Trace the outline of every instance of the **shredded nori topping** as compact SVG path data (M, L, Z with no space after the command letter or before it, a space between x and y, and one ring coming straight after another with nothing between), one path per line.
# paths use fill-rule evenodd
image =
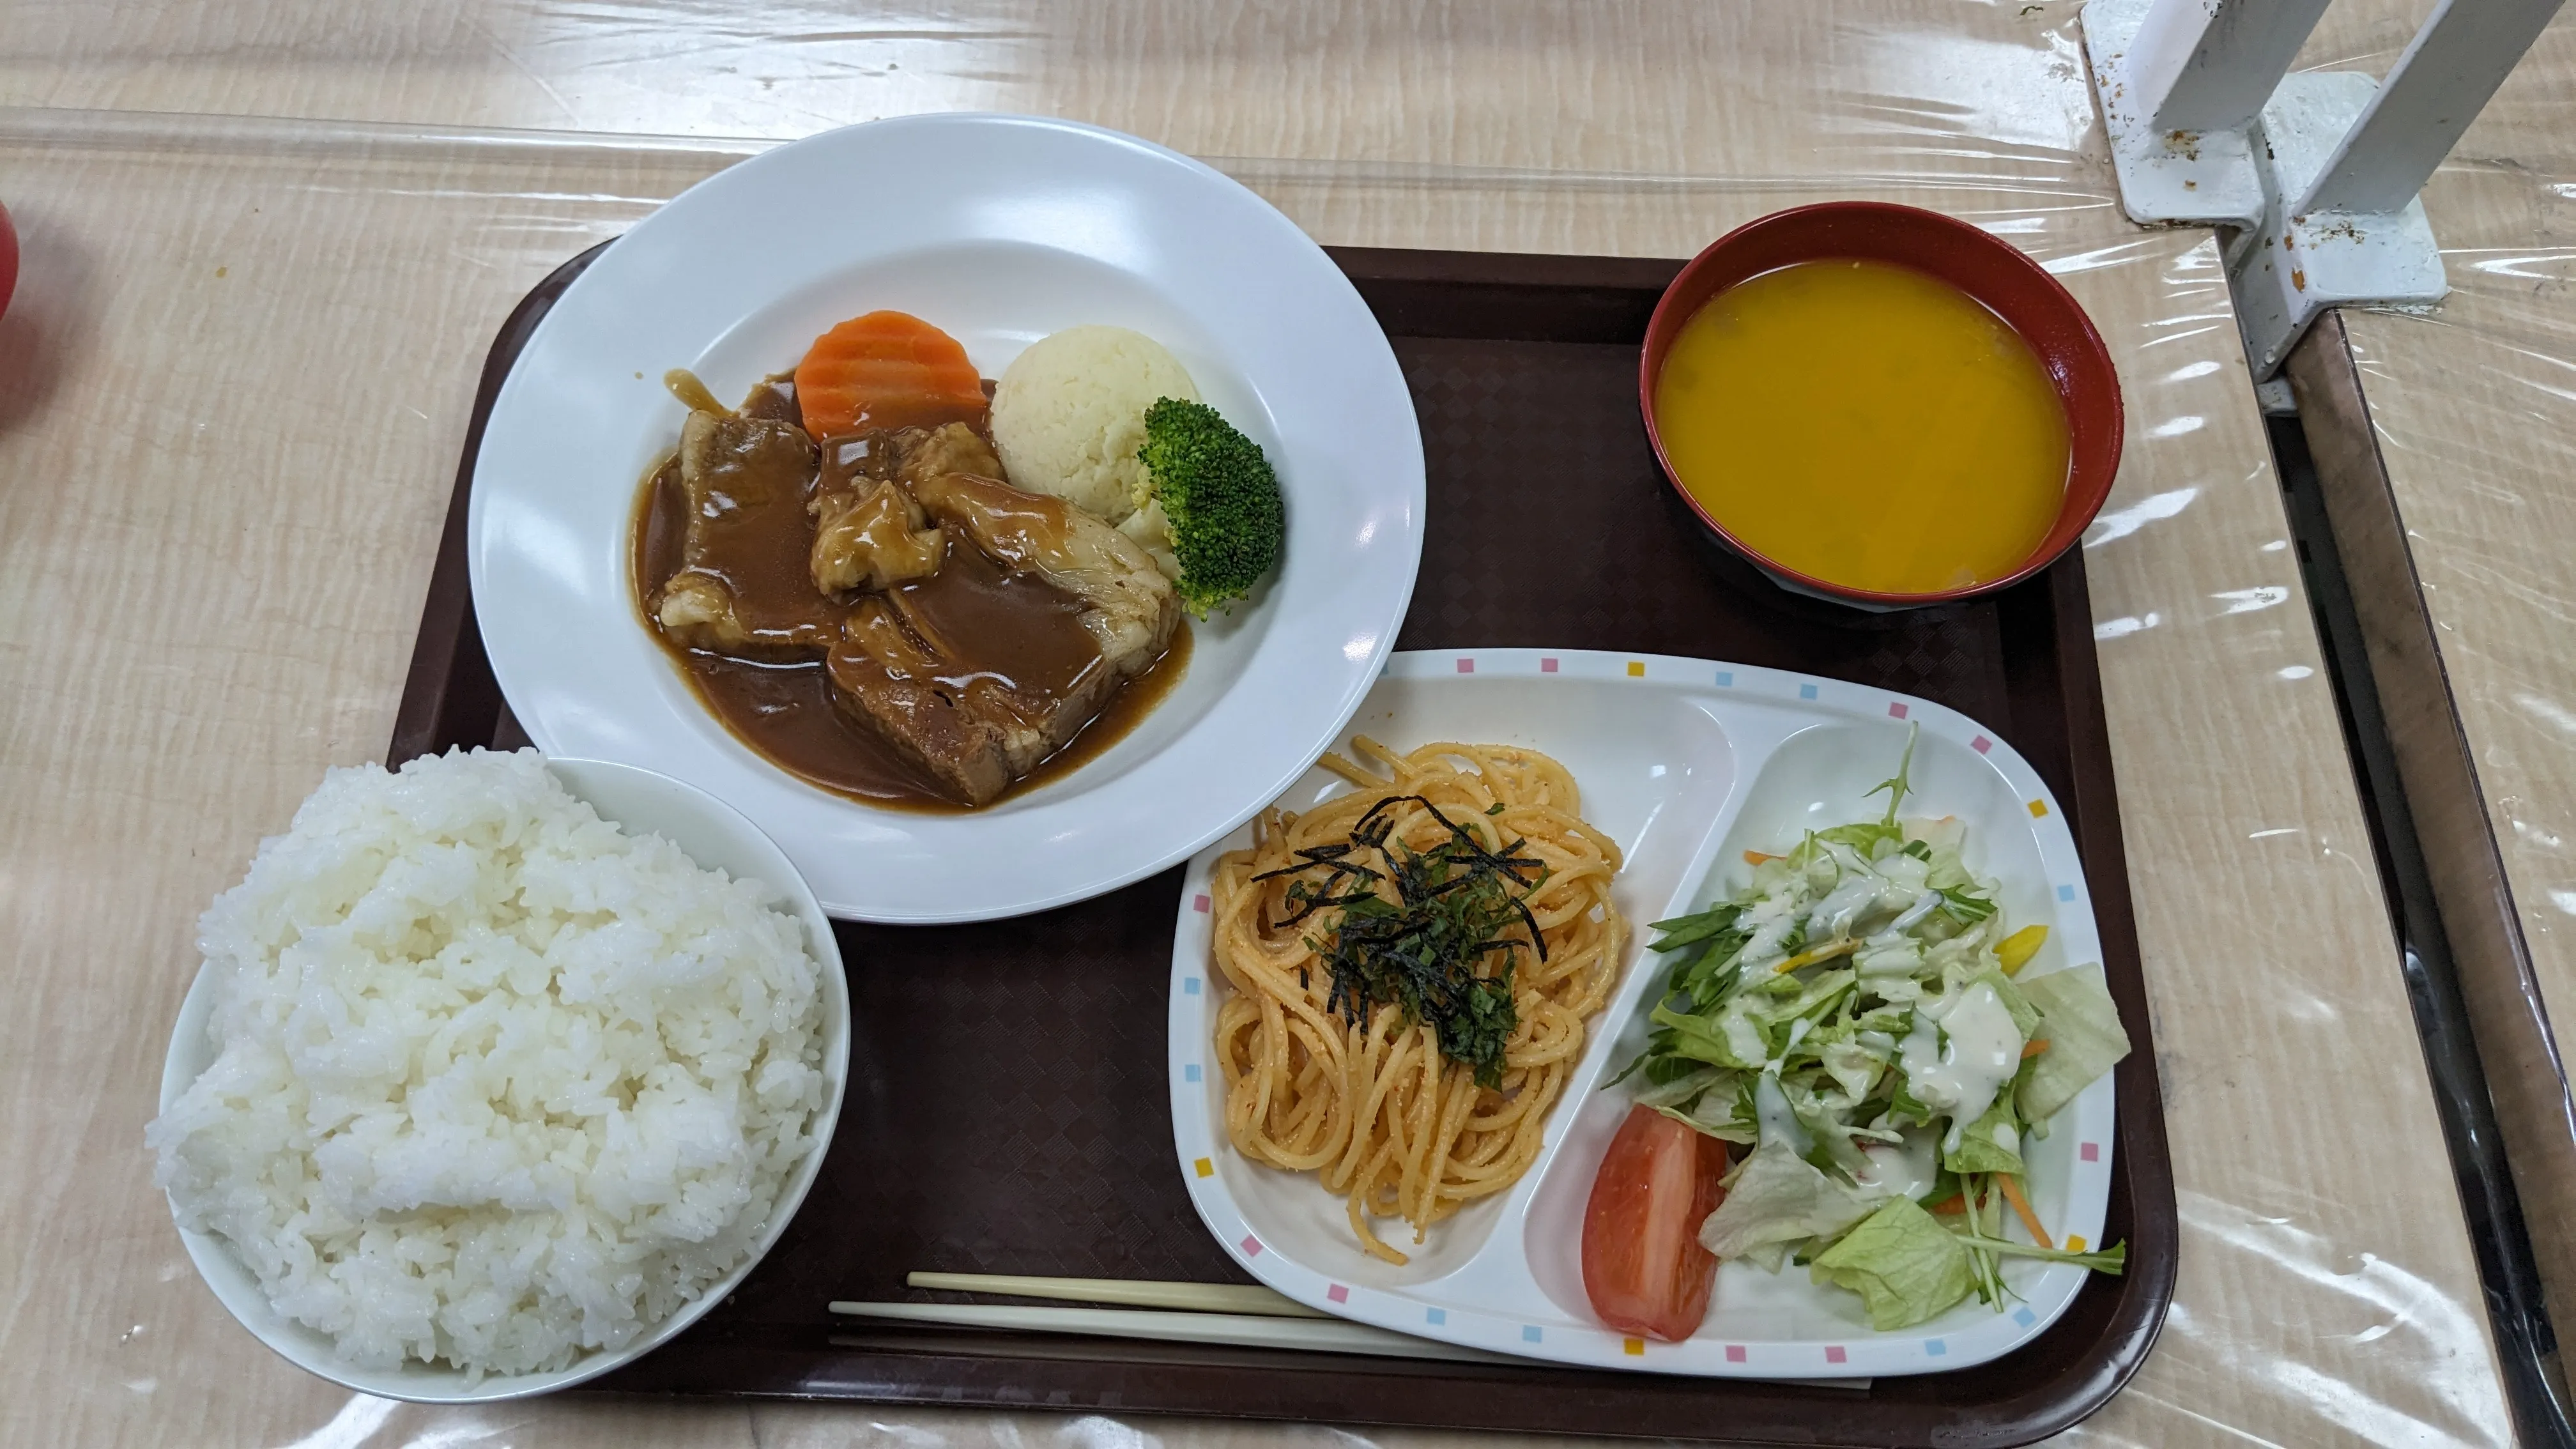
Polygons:
M1525 899L1545 879L1545 867L1515 839L1497 853L1421 795L1383 798L1353 826L1347 841L1298 850L1296 864L1256 876L1256 880L1295 876L1285 893L1293 911L1273 928L1293 926L1326 909L1340 907L1342 915L1323 941L1309 940L1331 971L1329 1007L1356 1025L1382 1003L1398 1003L1409 1021L1432 1025L1442 1056L1471 1067L1480 1086L1500 1087L1505 1045L1518 1024L1512 985L1519 950L1528 946L1544 961L1547 948ZM1391 806L1418 802L1449 831L1450 838L1423 852L1387 842L1394 825ZM1389 869L1384 873L1348 858L1361 847L1381 852ZM1526 941L1508 935L1515 924L1527 928Z

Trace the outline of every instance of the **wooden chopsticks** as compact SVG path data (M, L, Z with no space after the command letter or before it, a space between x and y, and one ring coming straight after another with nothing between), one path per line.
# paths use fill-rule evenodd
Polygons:
M1112 1308L1071 1308L1007 1305L833 1301L828 1307L835 1315L885 1321L1457 1361L1509 1363L1509 1357L1436 1342L1325 1315L1264 1287L1157 1281L916 1272L906 1278L910 1287L1131 1306Z
M1226 1313L1289 1318L1328 1319L1332 1316L1310 1308L1266 1287L1255 1285L1226 1285L1168 1281L1026 1276L914 1271L907 1276L908 1287L1117 1305L1140 1308Z
M907 1275L909 1287L1135 1306L1116 1308L1065 1308L1006 1305L839 1301L829 1303L832 1314L859 1319L976 1328L1526 1366L1528 1360L1434 1341L1328 1316L1264 1287L1167 1281L916 1272ZM1868 1378L1805 1380L1783 1378L1775 1381L1864 1393L1874 1381Z

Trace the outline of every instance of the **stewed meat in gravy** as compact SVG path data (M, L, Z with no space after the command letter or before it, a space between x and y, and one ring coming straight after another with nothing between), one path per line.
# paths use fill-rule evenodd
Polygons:
M807 570L810 528L804 517L808 490L816 470L816 448L793 423L692 410L683 426L679 450L671 466L685 511L678 568L660 588L653 615L667 635L684 646L743 657L790 658L828 647L839 634L839 614L813 586Z
M792 383L784 376L764 382L738 410L718 411L692 377L675 375L672 389L693 406L678 451L646 480L633 531L635 585L640 609L712 712L753 749L811 782L858 799L919 808L987 805L1024 780L1053 778L1097 753L1146 713L1186 668L1188 638L1173 589L1143 550L1106 523L1056 500L1011 489L975 417L814 442L798 426Z

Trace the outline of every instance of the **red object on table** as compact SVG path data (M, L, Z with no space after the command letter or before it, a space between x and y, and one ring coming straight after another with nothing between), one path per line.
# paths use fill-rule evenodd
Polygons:
M1641 1104L1633 1108L1606 1153L1589 1198L1583 1224L1582 1265L1587 1296L1607 1327L1672 1343L1691 1337L1706 1316L1717 1260L1698 1242L1700 1226L1725 1198L1720 1182L1728 1167L1726 1145Z
M0 206L0 316L5 316L18 274L19 250L17 236L5 206Z

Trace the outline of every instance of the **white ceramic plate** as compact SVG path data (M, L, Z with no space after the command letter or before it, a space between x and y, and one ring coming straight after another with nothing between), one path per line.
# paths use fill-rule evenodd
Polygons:
M1246 819L1309 766L1374 680L1409 600L1420 555L1425 466L1409 392L1383 332L1340 270L1282 214L1202 163L1127 136L1049 119L949 114L884 121L827 133L754 157L695 186L608 247L545 316L497 397L477 463L468 528L473 597L491 664L516 717L543 750L633 763L700 786L736 806L781 843L832 914L891 923L1006 917L1096 895L1165 868ZM1123 324L1159 339L1184 362L1207 399L1268 452L1286 492L1290 535L1281 572L1232 616L1200 626L1187 679L1126 738L1071 776L972 815L924 815L868 808L811 786L762 761L710 716L639 621L628 581L627 528L640 477L676 440L684 412L659 383L666 368L688 366L726 399L787 366L836 321L877 307L911 311L952 333L989 378L1038 337L1078 323Z
M312 1374L362 1393L420 1403L496 1402L547 1393L599 1376L642 1356L681 1331L730 1294L777 1242L819 1173L846 1092L851 1034L850 1004L841 960L828 918L779 848L738 812L700 791L644 770L603 761L548 759L548 765L569 791L632 833L658 833L682 848L699 866L768 883L805 926L806 944L820 968L824 1097L810 1129L817 1144L789 1178L765 1230L747 1259L700 1296L620 1350L593 1353L562 1370L542 1374L488 1375L471 1384L462 1370L412 1360L391 1371L357 1367L340 1357L330 1337L280 1314L230 1244L214 1235L180 1229L185 1248L204 1280L230 1313L273 1351ZM159 1102L163 1113L215 1059L207 1030L215 996L202 967L183 1003L167 1052Z
M1743 883L1742 851L1777 851L1812 829L1877 815L1864 793L1890 773L1911 723L1922 726L1906 813L1962 817L1971 867L2002 880L2001 907L2013 922L2048 924L2051 934L2025 976L2101 960L2098 934L2075 845L2055 801L2028 764L1966 717L1927 701L1832 680L1707 661L1575 651L1481 650L1397 655L1350 725L1399 750L1440 739L1524 744L1553 754L1573 771L1587 818L1628 852L1613 898L1636 926L1703 907ZM1910 1374L1973 1366L2008 1352L2045 1329L2072 1301L2086 1270L2016 1259L2003 1270L2023 1301L2001 1312L1973 1300L1920 1327L1886 1334L1871 1329L1858 1296L1736 1261L1722 1264L1703 1328L1680 1345L1624 1338L1594 1318L1580 1277L1580 1222L1599 1163L1631 1100L1598 1084L1645 1045L1645 1007L1661 973L1639 940L1530 1171L1509 1193L1469 1206L1416 1247L1400 1223L1379 1227L1412 1261L1399 1268L1363 1254L1350 1233L1343 1204L1315 1180L1248 1162L1228 1145L1210 1039L1223 978L1212 974L1206 889L1215 855L1250 843L1248 827L1192 860L1175 938L1169 1045L1173 1115L1181 1170L1204 1222L1256 1278L1304 1303L1367 1323L1468 1346L1570 1363L1711 1376L1812 1379ZM2106 1075L2025 1144L2032 1204L2052 1230L2098 1243L2109 1194L2114 1091ZM1351 787L1317 768L1285 795L1299 809Z

